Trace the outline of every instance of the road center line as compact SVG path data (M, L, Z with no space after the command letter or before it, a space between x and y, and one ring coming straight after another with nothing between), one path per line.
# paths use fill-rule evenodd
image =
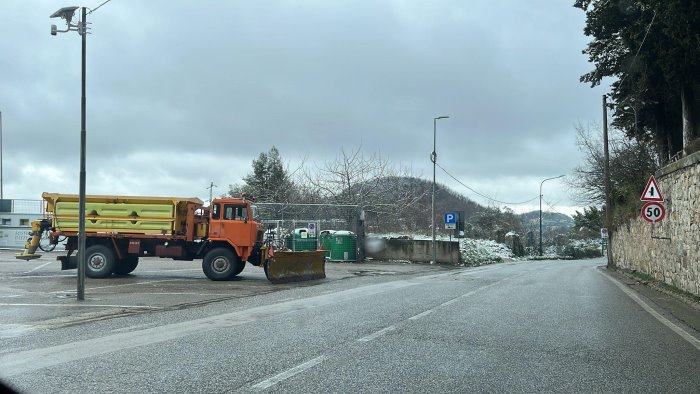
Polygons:
M396 329L396 327L392 325L369 335L364 337L357 340L359 342L368 342L373 340L387 333Z
M637 295L635 291L632 290L608 274L597 268L599 267L594 267L594 269L609 280L619 288L646 311L663 324L679 335L697 349L700 350L700 341L695 337L657 312Z
M319 364L329 357L324 355L313 359L299 365L283 372L270 378L260 382L250 387L257 391L264 390L282 381L294 376Z
M409 318L409 320L417 320L434 312L434 309L430 309Z

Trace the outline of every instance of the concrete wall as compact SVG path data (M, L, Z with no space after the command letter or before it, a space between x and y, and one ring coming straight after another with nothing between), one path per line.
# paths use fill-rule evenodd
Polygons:
M373 251L367 250L367 256L375 259L390 260L407 260L415 262L430 262L432 259L432 250L431 248L432 240L419 240L397 239L392 238L384 241L379 251ZM455 264L460 261L459 244L457 241L436 241L436 258L438 263L451 263Z
M700 295L700 151L682 159L660 170L655 176L662 194L665 200L666 218L659 223L652 224L642 219L641 215L627 224L616 229L612 241L613 258L618 267L637 271L648 274L663 282L696 295Z

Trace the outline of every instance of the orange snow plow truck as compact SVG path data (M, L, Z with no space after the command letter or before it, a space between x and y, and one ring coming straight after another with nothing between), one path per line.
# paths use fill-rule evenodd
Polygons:
M85 199L86 276L93 278L105 278L113 275L124 275L134 271L141 257L157 257L191 261L201 258L203 272L211 280L229 280L241 273L247 262L264 269L267 278L274 283L325 278L325 262L324 251L306 251L302 252L272 251L263 243L264 225L255 220L255 207L245 198L215 198L207 208L199 198L88 195ZM64 241L67 255L58 257L63 270L77 268L79 258L75 254L78 248L79 200L78 195L43 193L42 197L46 202L47 217L33 222L31 235L22 253L15 255L19 259L29 260L40 257L36 252L42 237L48 235L49 242L54 245Z

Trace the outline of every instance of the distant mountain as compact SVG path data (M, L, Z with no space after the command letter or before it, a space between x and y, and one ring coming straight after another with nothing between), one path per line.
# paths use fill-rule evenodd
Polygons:
M560 228L571 228L574 224L574 219L567 215L555 212L546 212L542 211L542 226L545 228L555 227ZM536 210L519 215L523 222L523 224L527 227L539 226L540 211Z

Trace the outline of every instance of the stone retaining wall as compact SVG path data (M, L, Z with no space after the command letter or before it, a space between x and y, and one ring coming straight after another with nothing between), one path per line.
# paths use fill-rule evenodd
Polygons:
M637 271L651 275L658 280L695 295L700 295L700 151L682 159L664 168L655 174L660 189L665 201L666 217L660 223L652 224L639 217L616 229L612 239L612 247L613 259L618 267Z

